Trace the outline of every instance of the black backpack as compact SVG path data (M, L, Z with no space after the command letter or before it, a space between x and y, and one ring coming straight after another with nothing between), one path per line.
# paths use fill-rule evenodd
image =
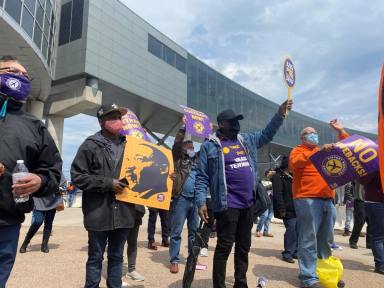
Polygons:
M255 202L253 208L253 216L254 220L258 217L260 217L268 208L271 204L271 200L267 192L261 182L258 182L256 193L256 197Z

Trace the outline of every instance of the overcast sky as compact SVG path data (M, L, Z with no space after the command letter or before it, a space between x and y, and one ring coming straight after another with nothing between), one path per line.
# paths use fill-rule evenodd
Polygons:
M192 54L228 77L264 97L276 102L282 102L286 96L287 92L282 80L281 69L284 58L289 55L295 64L297 79L296 86L293 92L295 111L326 121L338 117L348 127L369 132L377 132L377 97L381 66L384 62L384 3L379 0L364 1L358 0L342 1L330 0L314 1L303 0L277 1L243 0L178 0L162 0L161 2L153 0L120 0L156 28L186 49ZM64 142L64 157L68 162L73 156L73 151L85 137L98 129L96 119L83 116L66 119Z

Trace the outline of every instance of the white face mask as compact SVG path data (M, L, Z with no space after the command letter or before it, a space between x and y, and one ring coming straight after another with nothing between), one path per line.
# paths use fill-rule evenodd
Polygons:
M190 149L189 149L185 151L186 155L188 155L189 158L194 158L196 154L196 152L194 150Z

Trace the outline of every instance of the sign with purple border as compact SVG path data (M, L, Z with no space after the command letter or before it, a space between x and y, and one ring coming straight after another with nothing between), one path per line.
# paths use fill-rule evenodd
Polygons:
M138 139L142 139L150 142L150 140L148 136L142 126L139 120L135 114L130 110L128 108L128 112L122 117L123 127L121 134L126 136L130 136L134 137Z
M332 190L333 189L352 181L365 176L379 170L378 146L375 142L365 137L358 135L353 135L337 143L335 149L329 152L323 151L319 151L309 158Z
M288 87L292 88L293 87L294 87L296 79L295 70L293 63L291 59L287 58L284 62L283 69L284 79Z
M213 127L208 116L202 112L198 111L182 105L179 106L182 107L184 111L184 119L186 127L186 132L194 136L202 138L207 138L212 132L212 127Z

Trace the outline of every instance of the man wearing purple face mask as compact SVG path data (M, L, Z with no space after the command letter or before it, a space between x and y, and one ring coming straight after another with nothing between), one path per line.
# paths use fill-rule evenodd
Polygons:
M116 194L121 194L128 183L119 180L126 140L120 133L123 127L121 119L123 115L127 113L127 109L119 107L115 104L101 105L97 113L101 131L87 138L79 149L71 167L71 180L79 189L83 190L83 198L82 207L84 218L84 226L88 233L88 260L86 266L86 273L85 288L99 287L101 278L103 255L108 242L108 265L107 286L111 288L122 287L122 274L124 246L129 234L129 230L135 226L136 214L135 205L116 200Z
M12 269L15 260L21 223L25 220L24 214L33 210L33 203L31 193L35 197L47 196L56 192L60 181L62 161L56 146L44 125L41 121L33 116L23 112L22 108L30 92L30 78L26 70L15 57L5 56L0 59L0 187L0 287L5 287L7 281ZM17 184L13 184L12 173L18 160L23 160L29 171L26 177L18 180ZM14 194L30 200L20 203L15 203Z

